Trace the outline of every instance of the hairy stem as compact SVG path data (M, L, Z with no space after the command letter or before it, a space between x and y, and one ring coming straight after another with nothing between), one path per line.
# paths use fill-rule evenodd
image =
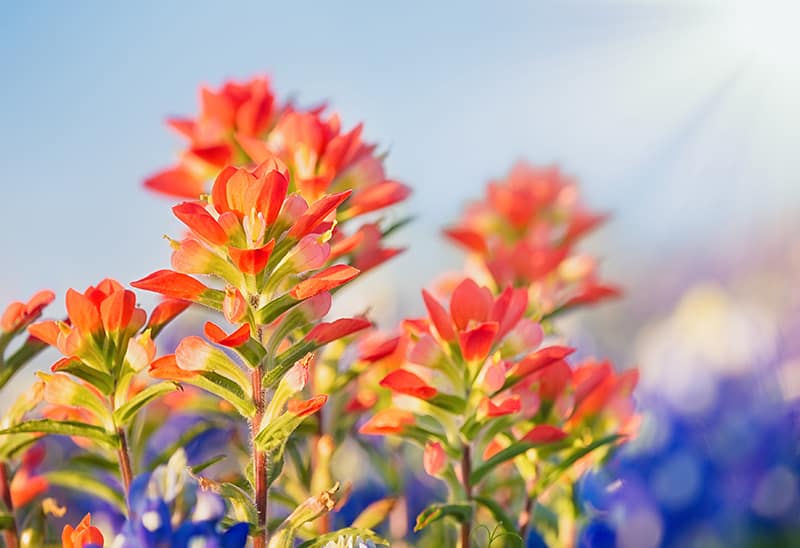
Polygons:
M18 548L19 544L18 539L18 533L14 517L13 504L11 498L9 472L7 463L3 462L0 465L0 495L11 518L11 523L8 529L3 532L5 543L8 548Z
M532 520L532 515L535 503L535 496L529 493L526 497L526 501L524 511L520 514L518 525L519 529L519 533L524 542L530 525Z
M120 447L118 451L119 457L119 464L124 487L125 491L126 501L129 494L132 480L132 469L129 454L127 438L124 428L121 427L116 430L120 441Z
M462 454L461 471L463 489L467 501L472 501L472 487L470 479L471 473L471 453L469 445L464 445ZM471 517L462 522L461 527L461 539L460 548L470 548L470 537L472 525Z
M265 408L264 395L262 387L262 367L253 369L252 376L253 398L256 409L251 426L251 439L253 454L253 471L255 495L255 500L258 516L258 532L253 540L253 548L264 548L267 542L268 504L267 463L267 454L256 447L255 439L260 430Z

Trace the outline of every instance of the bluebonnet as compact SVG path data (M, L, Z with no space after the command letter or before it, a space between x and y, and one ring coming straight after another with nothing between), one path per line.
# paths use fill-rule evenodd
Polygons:
M238 523L224 531L220 523L225 515L225 504L220 496L201 489L197 481L188 472L186 456L183 450L178 450L166 465L158 466L154 472L138 476L132 483L129 499L132 516L123 526L121 531L112 544L112 548L153 548L167 546L179 548L200 545L210 548L243 548L247 542L248 527L247 523Z
M681 547L800 546L800 437L798 427L800 405L780 392L777 377L762 371L717 380L715 404L699 411L686 411L657 396L643 397L643 408L646 418L640 438L619 454L603 469L587 474L578 486L581 500L593 518L583 529L578 543L581 548L630 547Z

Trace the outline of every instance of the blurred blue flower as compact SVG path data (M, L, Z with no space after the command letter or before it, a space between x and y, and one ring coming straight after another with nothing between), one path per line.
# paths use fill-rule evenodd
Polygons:
M639 438L622 451L604 468L587 474L579 483L579 497L592 518L581 533L578 544L582 548L620 547L643 548L660 546L673 547L800 546L800 438L798 401L786 401L773 377L763 372L717 379L715 405L696 412L681 410L666 400L655 396L643 398L645 421Z
M246 546L248 527L247 523L238 523L226 530L222 529L221 522L225 514L225 504L220 496L200 489L198 482L188 473L186 453L180 450L172 456L167 464L157 467L153 472L138 476L132 483L129 499L132 516L123 526L121 531L112 544L113 548L140 548L170 546L179 548L198 545L223 548L240 548Z

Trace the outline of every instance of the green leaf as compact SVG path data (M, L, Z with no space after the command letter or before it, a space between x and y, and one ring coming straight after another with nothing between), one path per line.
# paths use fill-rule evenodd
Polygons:
M58 369L59 372L67 372L87 382L99 390L105 395L111 394L114 388L114 383L112 378L109 374L93 368L74 358L70 362L60 365Z
M377 501L371 504L360 513L352 523L352 527L370 529L377 526L384 521L396 504L397 499L393 497L389 497Z
M292 297L287 293L275 299L256 312L256 316L259 324L263 325L271 323L273 321L279 316L294 306L301 302L301 301Z
M470 478L471 483L474 485L479 482L497 466L529 450L537 447L537 444L526 442L517 442L501 450L480 465L473 469Z
M204 470L225 459L228 455L221 454L213 457L201 463L191 467L192 474L198 474Z
M207 391L228 402L243 416L249 418L255 414L255 407L251 401L246 397L239 385L222 376L212 372L205 371L184 381L182 381Z
M471 518L473 511L472 505L465 503L452 503L448 504L433 504L429 506L418 515L414 529L415 532L419 531L431 524L446 517L451 517L460 523L468 521Z
M437 393L434 397L427 400L428 403L452 413L462 414L466 405L466 403L464 399L454 395L441 393Z
M228 501L231 507L234 517L239 521L243 521L253 525L258 524L258 514L256 506L249 494L235 484L228 482L223 482L218 484L214 484L218 487L218 493Z
M559 477L580 459L599 448L616 442L626 437L617 433L597 440L584 447L579 448L555 466L549 469L537 483L534 490L534 496L541 493L558 480Z
M319 348L318 344L311 342L302 340L280 354L276 359L275 366L265 373L263 380L263 384L265 388L270 389L275 388L280 381L293 366L296 362L307 354Z
M162 382L149 386L137 394L131 399L123 405L114 411L114 420L117 425L127 425L136 415L141 408L154 399L165 393L178 389L180 385L170 382Z
M33 338L28 338L22 346L3 363L3 367L0 370L0 389L5 386L8 382L23 366L49 346L45 343Z
M362 539L371 541L379 546L389 546L389 542L375 533L375 532L369 529L356 527L349 527L321 535L300 544L297 548L317 548L324 547L329 541L336 541L340 536L350 537L354 537L358 536Z
M488 509L494 517L502 526L506 531L512 533L516 531L516 524L513 520L503 509L497 502L487 497L475 496L474 500Z
M39 419L24 422L10 428L4 430L0 430L0 435L24 433L38 433L84 437L101 443L113 449L118 448L118 439L116 435L108 432L101 427L87 424L76 421L57 421L49 419Z
M12 529L15 525L15 521L13 516L5 513L1 513L0 516L0 530L5 530Z
M90 473L77 470L57 470L43 474L50 484L56 485L78 491L82 494L89 494L99 498L112 504L125 514L126 506L123 494L113 487L101 479Z
M394 223L383 230L382 235L383 238L387 237L391 234L396 231L415 220L415 216L407 216Z

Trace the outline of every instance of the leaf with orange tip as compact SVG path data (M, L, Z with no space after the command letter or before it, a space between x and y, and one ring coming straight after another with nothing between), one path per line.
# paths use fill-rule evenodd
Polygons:
M498 403L493 402L491 398L485 398L481 401L479 411L485 417L493 418L507 415L519 412L521 408L520 400L518 396L511 396Z
M33 337L54 347L58 345L58 339L61 332L57 322L52 320L47 320L33 324L28 327L28 333Z
M361 271L348 265L334 265L300 282L290 291L290 295L296 299L303 300L318 294L338 287L354 279Z
M49 290L43 290L36 293L27 303L16 302L11 303L6 309L0 319L0 330L6 332L13 332L21 329L41 315L43 309L54 300L55 294Z

